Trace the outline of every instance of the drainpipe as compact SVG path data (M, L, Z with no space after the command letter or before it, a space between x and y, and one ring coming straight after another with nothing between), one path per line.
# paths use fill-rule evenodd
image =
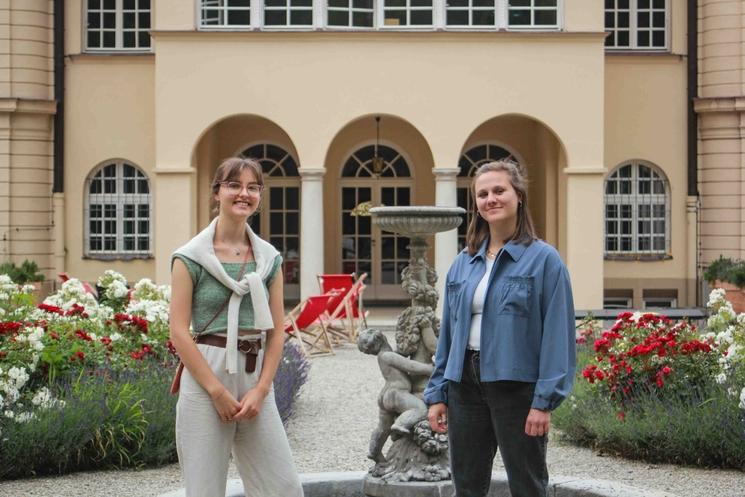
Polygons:
M697 141L698 121L694 106L698 93L698 0L688 0L687 23L687 151L687 182L688 208L694 218L693 226L688 227L696 229L695 246L690 248L695 251L694 260L696 299L696 304L701 305L701 287L699 269L700 264L699 255L699 242L697 164L698 145Z
M56 283L56 275L65 271L65 211L64 186L64 114L65 52L64 36L65 32L65 0L54 0L54 26L53 30L54 52L54 97L56 104L56 110L53 122L54 129L53 148L53 184L52 195L53 217L53 237L52 248L53 258L52 262L53 270L52 281Z
M54 118L53 165L53 193L62 193L64 189L64 83L65 76L64 57L64 27L65 23L64 6L65 0L54 0L54 28L53 32L54 40L54 96L56 103L56 112Z

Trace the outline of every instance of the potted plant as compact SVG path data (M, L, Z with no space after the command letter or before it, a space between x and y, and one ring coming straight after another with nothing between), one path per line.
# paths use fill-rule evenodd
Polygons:
M745 270L745 261L726 258L720 255L718 259L712 262L702 274L712 288L720 288L725 290L725 297L732 305L735 312L740 313L745 312Z

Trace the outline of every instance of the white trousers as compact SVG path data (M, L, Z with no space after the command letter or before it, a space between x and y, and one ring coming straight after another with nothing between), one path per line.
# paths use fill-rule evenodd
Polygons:
M225 497L228 467L231 451L244 486L246 497L303 497L303 492L275 401L273 388L267 396L260 412L254 419L237 422L225 423L220 421L209 395L185 369L182 376L176 416L176 437L178 456L185 484L187 497ZM255 373L245 373L245 354L238 353L238 373L230 376L225 370L225 349L202 344L196 344L215 374L238 401L258 382L263 358L263 349L259 353Z

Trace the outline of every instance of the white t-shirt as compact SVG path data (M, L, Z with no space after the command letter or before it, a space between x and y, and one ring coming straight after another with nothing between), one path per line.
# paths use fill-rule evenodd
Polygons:
M473 350L480 350L480 342L482 318L486 294L487 285L495 260L486 256L486 270L484 275L477 286L475 290L471 311L471 320L468 344L467 348Z

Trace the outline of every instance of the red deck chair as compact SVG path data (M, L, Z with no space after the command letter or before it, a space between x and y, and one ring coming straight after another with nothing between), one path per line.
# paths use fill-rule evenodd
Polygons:
M297 339L305 353L310 356L325 355L330 355L334 354L325 321L325 316L327 305L331 295L326 294L309 297L291 310L285 318L285 333Z
M336 291L337 295L328 302L328 312L329 330L335 338L340 338L355 343L361 326L367 327L366 317L367 313L362 304L362 294L365 287L364 283L367 273L363 273L359 278L355 278L355 274L322 274L317 276L323 293Z

